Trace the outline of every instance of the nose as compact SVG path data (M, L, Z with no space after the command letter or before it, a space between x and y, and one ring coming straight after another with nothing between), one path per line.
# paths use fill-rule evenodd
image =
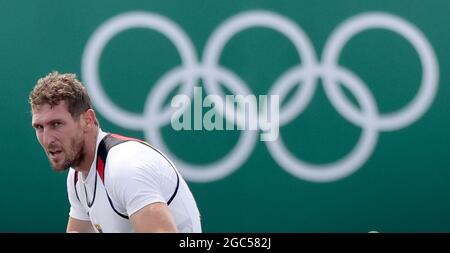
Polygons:
M44 147L48 147L51 143L55 142L55 137L52 130L47 128L44 128L42 133L41 140Z

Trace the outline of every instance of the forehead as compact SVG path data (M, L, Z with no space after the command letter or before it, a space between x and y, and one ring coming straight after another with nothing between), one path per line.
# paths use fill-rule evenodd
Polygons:
M52 106L49 104L38 105L33 107L32 110L32 123L41 123L49 121L56 119L65 119L71 117L71 115L68 110L67 104L63 101L61 101L58 105L54 106Z

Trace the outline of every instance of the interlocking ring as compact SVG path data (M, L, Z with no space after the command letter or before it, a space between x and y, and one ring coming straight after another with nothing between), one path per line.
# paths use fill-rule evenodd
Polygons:
M294 156L285 146L281 138L266 144L271 155L282 168L294 176L302 179L317 182L328 182L341 179L353 173L363 165L374 150L380 132L398 130L412 123L422 116L430 106L437 91L439 72L435 54L425 35L413 25L397 16L391 14L376 12L363 13L346 20L334 30L325 45L321 63L317 59L314 49L307 35L294 22L283 16L270 11L248 11L229 18L215 30L206 44L202 62L196 60L196 52L189 38L179 26L167 18L157 14L145 12L132 12L119 15L107 21L96 30L88 42L82 58L82 72L84 81L96 107L108 120L122 127L135 130L143 130L146 137L170 157L189 181L206 182L220 179L229 175L241 166L249 157L257 141L257 132L243 129L235 148L216 162L206 165L194 165L181 160L166 146L160 133L160 129L169 123L174 110L170 107L162 108L165 99L176 86L181 83L180 93L192 97L195 84L202 78L207 93L225 97L218 83L224 85L236 95L250 95L249 86L232 71L219 64L220 55L227 42L235 35L249 28L262 27L277 31L289 39L293 44L302 63L287 70L275 81L267 95L280 95L280 102L295 85L302 84L299 91L280 111L280 126L285 125L300 115L312 99L316 88L318 78L322 78L326 95L339 114L352 123L362 128L360 139L349 154L335 162L320 165L307 163ZM153 29L162 33L174 44L181 56L182 64L173 68L160 78L148 95L143 115L123 110L112 102L103 90L98 74L98 62L104 47L118 32L137 27ZM375 100L363 81L350 70L338 65L338 58L343 48L352 37L361 32L372 28L378 28L390 30L402 36L409 41L417 52L422 66L422 80L417 94L409 104L395 112L380 114ZM357 109L343 96L340 83L354 94L361 108ZM243 124L243 112L239 110L235 113L221 115L227 120L233 120L230 116L237 115L236 125ZM231 112L236 108L227 108L225 112Z

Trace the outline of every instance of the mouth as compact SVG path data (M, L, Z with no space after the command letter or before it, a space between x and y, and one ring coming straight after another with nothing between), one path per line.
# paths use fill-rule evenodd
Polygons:
M55 160L59 157L62 152L62 150L52 150L50 151L49 149L48 153L49 157L53 160Z

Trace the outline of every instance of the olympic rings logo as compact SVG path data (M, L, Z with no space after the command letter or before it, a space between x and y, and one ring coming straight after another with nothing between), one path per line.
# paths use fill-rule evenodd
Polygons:
M285 146L282 139L265 143L274 160L286 171L296 177L315 182L328 182L341 179L351 174L361 167L373 152L380 132L398 130L412 123L422 116L430 106L437 91L439 75L438 64L432 47L422 32L411 23L395 15L378 12L363 13L350 18L335 28L325 45L320 63L316 56L314 48L308 37L300 27L286 17L270 11L249 11L234 16L222 23L213 33L206 44L202 61L198 61L192 42L183 30L168 18L154 13L142 12L133 12L122 14L112 18L97 28L87 43L82 60L82 76L95 105L102 114L113 123L125 128L144 131L146 137L170 157L189 181L206 182L221 179L231 174L247 160L257 141L257 131L243 130L234 149L222 158L210 164L202 165L189 164L177 158L164 143L160 133L160 128L170 123L173 108L162 108L165 99L178 83L183 83L179 93L191 96L198 79L203 78L206 91L210 94L223 94L218 85L219 81L235 94L252 94L245 82L230 70L219 65L219 58L226 43L236 34L252 27L263 27L275 30L289 39L295 47L302 64L287 70L275 81L267 95L280 95L280 102L294 86L302 83L301 89L280 112L279 118L281 126L288 123L301 114L313 97L317 84L317 79L322 78L325 92L331 103L345 119L362 128L361 136L353 150L344 157L337 161L321 165L307 163L294 156ZM131 28L146 28L158 31L167 37L175 46L180 54L182 62L159 79L147 97L143 115L124 110L111 101L102 87L98 73L98 64L102 51L107 43L120 32ZM361 32L373 28L390 30L405 38L416 50L422 66L422 78L420 87L413 100L397 111L384 114L379 113L375 100L363 81L350 70L338 65L338 59L344 46L352 37ZM361 108L355 108L346 98L339 86L341 83L354 94Z

